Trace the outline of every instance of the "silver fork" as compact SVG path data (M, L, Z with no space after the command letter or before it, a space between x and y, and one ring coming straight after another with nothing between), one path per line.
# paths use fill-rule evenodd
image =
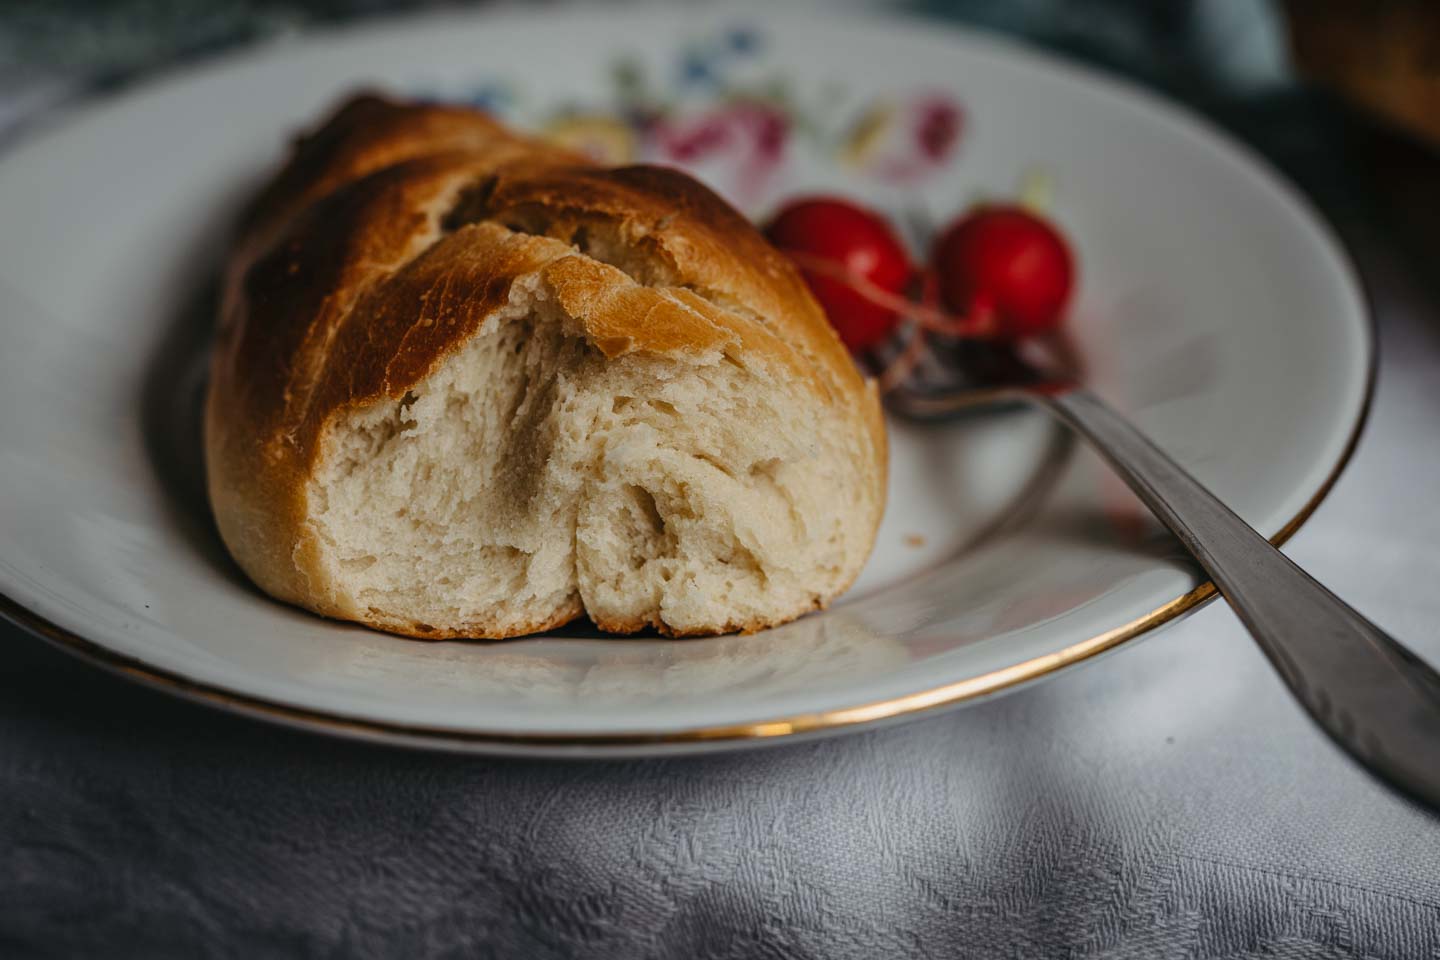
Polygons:
M939 345L938 355L960 353L962 362L929 362L887 399L894 411L918 420L939 419L989 402L1022 400L1045 408L1089 442L1190 552L1230 604L1303 708L1336 743L1379 779L1440 810L1440 676L1413 653L1330 592L1255 531L1120 414L1084 386L1072 353L1062 348L1041 365L1001 346L950 343Z

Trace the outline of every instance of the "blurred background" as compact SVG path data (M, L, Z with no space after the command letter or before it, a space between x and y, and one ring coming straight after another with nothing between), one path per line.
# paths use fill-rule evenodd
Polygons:
M1440 3L1420 0L901 0L789 1L789 7L811 7L817 16L833 15L840 7L880 7L999 32L1130 76L1189 103L1259 148L1302 185L1343 229L1369 224L1408 247L1426 250L1439 235L1440 180L1431 164L1440 136ZM346 24L466 7L544 6L563 18L567 4L552 2L402 0L0 0L0 144L54 105L95 91L119 88L155 71L248 44L286 42L306 33Z

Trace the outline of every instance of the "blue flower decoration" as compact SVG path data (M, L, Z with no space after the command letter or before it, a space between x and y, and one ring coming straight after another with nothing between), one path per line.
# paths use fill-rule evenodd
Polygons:
M759 49L761 41L759 32L754 28L746 26L738 26L731 29L725 37L725 43L732 52L742 55L749 55L754 53Z
M694 86L712 85L716 79L713 66L705 56L697 51L689 51L683 57L680 65L681 71L681 80L683 84Z

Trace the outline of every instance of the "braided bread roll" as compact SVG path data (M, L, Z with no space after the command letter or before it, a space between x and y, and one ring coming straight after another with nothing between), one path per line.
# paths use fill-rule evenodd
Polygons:
M854 581L872 545L884 503L886 441L876 391L858 372L792 266L728 205L683 173L645 165L607 169L511 132L476 111L359 97L298 143L290 161L250 209L229 265L206 405L205 440L210 500L225 544L248 575L270 595L323 614L421 638L508 637L556 627L585 614L606 631L631 632L650 626L672 636L758 630L824 606Z

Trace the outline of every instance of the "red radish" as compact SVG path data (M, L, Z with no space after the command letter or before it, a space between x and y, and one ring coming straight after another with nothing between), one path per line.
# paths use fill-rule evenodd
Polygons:
M1074 286L1074 261L1067 243L1050 222L1018 206L981 206L958 220L943 233L933 248L932 262L946 306L983 327L987 319L1002 336L1020 338L1054 330L1059 324Z
M782 209L767 227L767 236L778 248L795 256L806 281L844 343L857 355L878 345L892 333L901 316L895 309L856 289L856 280L894 298L902 297L913 270L908 255L897 236L882 217L848 201L818 196L793 201Z

